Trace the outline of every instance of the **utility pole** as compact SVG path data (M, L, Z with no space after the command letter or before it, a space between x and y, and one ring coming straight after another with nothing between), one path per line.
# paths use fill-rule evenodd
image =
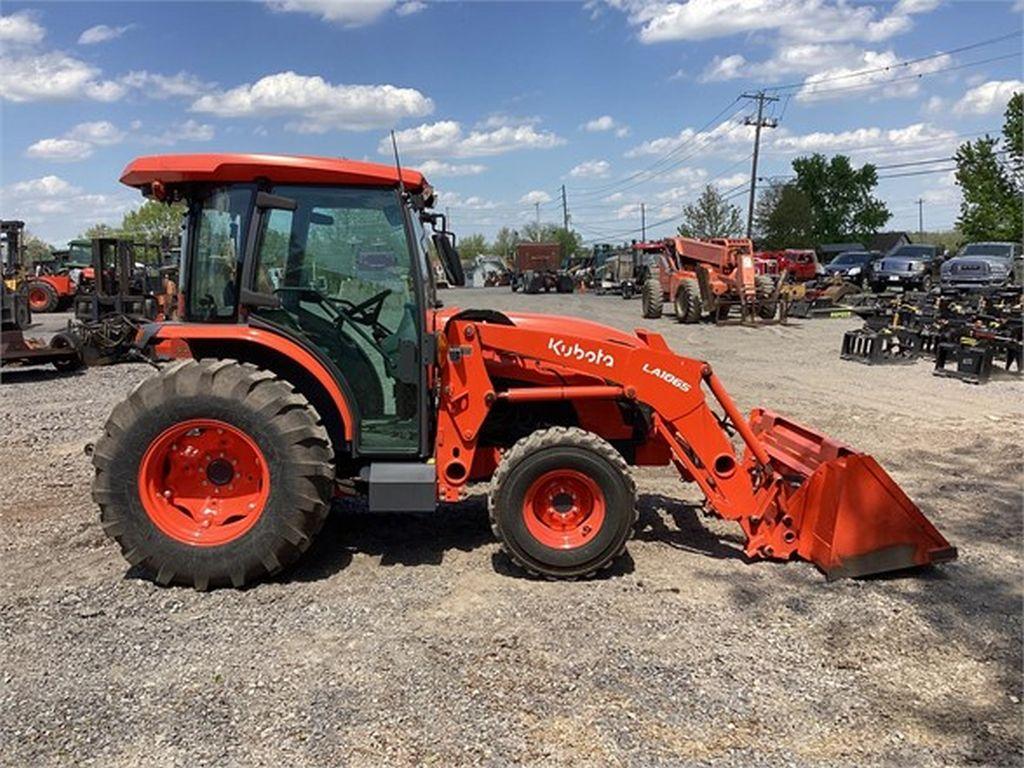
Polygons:
M919 228L918 232L919 236L923 236L923 230L924 232L923 223L923 198L919 198L918 202L917 200L919 211Z
M567 233L569 229L569 220L567 204L566 188L564 184L561 187L561 193L563 212L563 228Z
M640 206L641 219L641 223L642 241L646 242L646 222L645 207L645 203L641 203Z
M767 96L763 90L756 93L745 93L741 97L757 101L757 118L745 118L744 125L755 125L755 132L748 208L747 231L747 237L752 238L754 208L755 204L760 135L762 128L776 128L779 122L774 119L767 119L763 117L764 103L779 101L777 96Z

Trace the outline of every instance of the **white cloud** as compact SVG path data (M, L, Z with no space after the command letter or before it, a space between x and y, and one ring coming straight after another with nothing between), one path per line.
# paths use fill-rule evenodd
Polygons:
M98 79L101 73L99 69L78 59L59 52L12 56L0 56L0 98L15 102L85 99L107 102L116 101L125 95L125 87L113 81L103 81Z
M477 175L485 171L487 167L481 164L455 164L433 160L427 160L418 164L416 169L429 177L448 177Z
M410 0L399 4L396 9L397 16L408 16L419 12L425 9L427 6L426 2L422 2L421 0Z
M608 176L610 169L610 165L608 161L604 160L591 160L579 164L570 170L569 175L574 178L604 178Z
M544 204L549 202L553 199L548 193L540 190L532 190L521 197L519 201L521 204L528 205Z
M80 191L62 178L54 175L48 175L42 177L15 183L10 186L7 191L14 194L29 197L50 197L73 194Z
M87 159L93 154L94 146L89 142L71 139L47 138L37 141L28 147L25 154L28 158L60 162L75 162Z
M109 41L120 37L127 31L131 29L133 25L115 26L110 26L101 24L89 28L83 31L78 39L79 45L93 45Z
M216 84L204 82L194 75L181 71L174 75L165 75L142 70L132 71L120 78L119 82L133 89L150 98L159 99L165 99L175 97L196 97L214 88Z
M348 28L360 27L374 23L393 9L400 16L411 15L424 9L427 5L419 0L412 0L400 3L395 0L267 0L268 7L277 12L299 12L316 16L325 21L338 24Z
M740 54L734 54L723 57L716 55L700 77L701 82L711 82L735 79L743 75L745 71L746 59Z
M437 194L437 203L435 208L451 207L465 210L484 211L492 210L498 207L496 203L487 200L475 195L463 198L459 193L448 191L443 191Z
M626 12L629 23L638 29L639 40L649 44L672 41L703 40L762 31L772 31L787 39L823 42L850 40L880 41L906 31L912 26L911 15L931 10L936 3L924 0L897 4L888 15L873 6L850 4L844 0L682 0L673 3L662 0L606 0L609 4Z
M433 102L417 90L386 85L334 85L317 76L306 76L289 71L263 77L253 84L247 83L228 90L206 94L192 104L192 111L211 114L221 117L254 117L287 116L294 119L287 127L305 133L320 133L330 130L363 130L375 127L387 127L406 117L420 117L433 112Z
M629 135L630 131L628 126L617 121L609 115L604 115L589 120L580 127L587 132L609 132L613 131L617 137L622 138Z
M801 135L781 136L771 141L771 151L778 152L809 153L815 152L828 153L855 153L859 150L871 149L870 156L874 158L898 152L902 155L915 152L924 152L931 155L953 150L957 135L949 129L939 128L927 123L915 123L902 128L888 129L868 127L839 132L813 132Z
M119 222L124 213L137 205L137 195L126 191L110 194L93 192L87 193L55 174L14 183L0 190L0 200L5 212L14 218L31 222L33 233L52 243L65 242L89 225L99 222L114 224Z
M158 134L138 137L141 142L152 145L161 146L172 146L180 142L203 142L213 140L216 131L212 125L201 123L193 119L189 119L184 122L170 127Z
M1007 80L1005 81L988 81L967 91L954 107L954 112L960 115L970 114L979 115L1004 112L1008 102L1013 93L1024 91L1024 82L1017 80Z
M797 100L804 101L827 99L842 99L857 98L862 86L876 86L880 88L863 92L874 97L905 98L916 94L920 87L917 79L902 79L934 72L949 66L952 60L947 54L905 66L897 66L901 60L893 51L877 52L864 50L856 60L845 65L821 71L808 77L796 96ZM855 74L866 70L876 70L862 75ZM891 80L897 80L889 85L882 85Z
M33 45L42 41L45 36L45 29L34 20L32 12L21 11L10 15L0 17L0 43L8 45Z
M493 156L521 149L549 149L564 144L565 140L551 132L538 129L532 124L502 126L493 130L475 130L465 134L459 122L450 120L427 124L399 131L396 135L401 153L413 156L429 155L458 158ZM387 155L392 152L389 138L381 140L378 149L381 154Z
M31 158L56 162L75 162L87 159L93 155L96 145L111 145L119 143L125 139L125 133L108 121L97 121L78 124L65 133L63 137L42 139L30 145L26 151L26 156Z
M88 142L100 145L111 145L119 143L125 138L125 134L112 123L108 121L83 122L75 126L66 134L67 138Z
M749 145L753 139L753 128L733 120L726 120L709 130L700 132L688 127L679 132L676 136L664 137L646 141L626 152L625 157L632 158L651 155L663 155L671 151L686 148L686 152L703 151L713 143L717 146L734 146L738 144Z

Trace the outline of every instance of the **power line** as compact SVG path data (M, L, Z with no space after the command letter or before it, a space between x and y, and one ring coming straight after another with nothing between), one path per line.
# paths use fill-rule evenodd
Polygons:
M743 122L746 126L753 124L755 128L754 143L750 181L750 190L748 206L747 233L748 238L752 237L754 207L755 203L760 137L762 128L775 128L778 124L776 120L763 118L763 110L766 102L776 103L780 98L767 96L762 90L755 94L743 94L743 98L757 100L757 117L753 120L749 118Z
M841 74L813 81L814 84L858 77L879 72L890 71L926 61L991 45L1020 36L1020 32L1015 32L944 51L929 55L906 60L889 65L861 70L854 72ZM767 88L766 90L778 91L804 87L809 84L806 79L804 81L791 83Z
M806 85L805 96L813 96L823 94L879 87L886 86L895 83L919 79L925 77L995 62L1013 58L1018 60L1021 54L1013 53L967 63L890 79L872 81L865 83L822 89L814 87L818 81L814 81Z

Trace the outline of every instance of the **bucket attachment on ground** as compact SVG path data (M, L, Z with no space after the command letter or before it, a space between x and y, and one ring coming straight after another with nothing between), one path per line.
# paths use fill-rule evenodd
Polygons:
M873 458L858 452L811 429L764 410L754 410L749 421L788 489L780 500L783 524L775 545L765 554L782 557L794 553L818 566L830 579L847 578L955 560L957 552Z

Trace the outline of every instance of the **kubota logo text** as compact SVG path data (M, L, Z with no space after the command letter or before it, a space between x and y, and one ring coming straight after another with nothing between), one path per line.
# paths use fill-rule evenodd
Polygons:
M656 377L684 392L690 391L690 385L684 380L668 371L655 367L651 367L648 363L644 363L642 367L643 372Z
M614 356L605 352L600 348L593 350L582 347L576 341L571 345L563 340L550 337L548 344L548 350L561 357L613 368L615 364Z

